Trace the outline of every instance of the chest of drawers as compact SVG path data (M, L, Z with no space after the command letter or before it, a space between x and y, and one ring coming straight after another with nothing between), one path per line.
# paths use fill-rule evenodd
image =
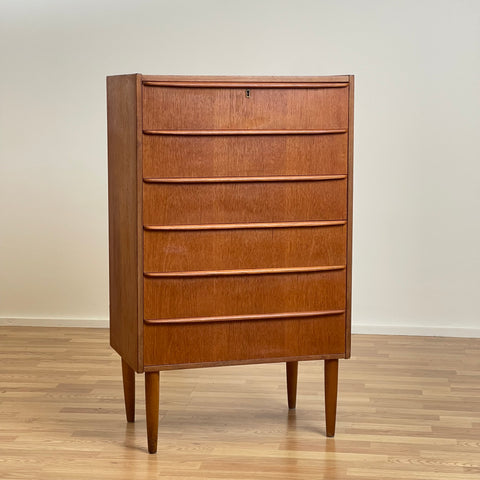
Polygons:
M353 76L317 77L190 77L133 75L107 76L110 281L110 318L111 346L121 355L127 420L134 421L134 373L145 373L148 444L150 453L156 452L159 402L159 371L170 369L270 362L286 362L288 405L294 409L298 361L325 359L326 434L333 437L335 427L338 359L350 357L350 336L353 152Z

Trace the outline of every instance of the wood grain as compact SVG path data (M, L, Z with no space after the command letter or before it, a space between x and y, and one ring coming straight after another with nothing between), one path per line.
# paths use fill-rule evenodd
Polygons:
M161 87L143 86L143 126L144 130L215 129L340 129L348 127L348 88L306 88L302 89L256 88L250 89L250 98L246 98L245 88L201 88Z
M159 416L159 372L145 372L145 396L146 414L147 432L148 450L151 454L157 452L158 426Z
M226 81L203 81L198 79L191 81L149 81L147 80L143 81L143 85L147 86L168 87L174 87L197 88L201 87L218 88L289 88L343 88L348 86L349 82L288 82L284 81L274 82L259 81L259 82L232 81L227 78Z
M256 83L268 83L273 82L277 83L284 82L297 83L301 82L306 83L342 83L349 82L349 75L312 76L226 76L198 75L194 76L182 75L142 75L142 79L144 83L149 82L191 82L195 81L206 82L225 82L232 83L237 82Z
M111 270L112 344L122 356L127 420L133 420L134 376L130 367L146 372L148 451L157 450L158 394L158 371L191 367L286 361L289 405L293 406L298 360L324 359L331 366L340 358L350 355L351 255L352 239L353 77L196 77L151 77L135 75L108 78ZM327 434L335 428L335 410L332 404L333 367L327 368Z
M143 136L144 177L175 177L190 176L194 177L217 176L317 175L328 174L347 174L347 155L348 135L344 134L312 135L205 135L201 136L163 135L147 135Z
M171 324L145 325L144 347L145 355L145 365L151 365L158 369L163 369L169 366L208 363L250 361L255 364L259 359L272 359L305 356L320 356L331 354L344 355L345 318L343 314L299 319L257 320L240 322L214 323Z
M125 407L127 422L135 422L135 372L122 358L121 362L124 392Z
M281 182L323 181L328 180L343 180L347 178L347 175L281 175L279 176L234 176L212 177L166 177L144 178L143 182L147 184L189 184L236 183Z
M241 129L167 129L143 129L144 135L183 136L266 136L304 135L326 135L347 133L348 130L344 128L338 129L264 129L243 128Z
M480 420L479 386L480 376L480 339L401 336L352 335L352 360L341 362L335 439L325 437L323 361L300 362L297 409L288 411L286 399L285 363L163 371L159 424L158 455L147 456L145 400L142 375L137 375L137 418L135 424L126 424L118 355L109 346L108 329L25 327L1 327L0 333L0 478L53 480L94 478L98 480L149 480L153 478L254 480L432 480L475 480L480 470L480 442L478 431Z
M335 265L331 266L317 265L316 266L296 267L291 267L257 268L253 268L249 269L245 268L240 269L216 270L201 270L191 271L169 272L144 272L144 278L155 279L189 278L202 277L243 276L256 275L287 274L296 274L322 272L330 271L343 270L345 269L345 265Z
M348 178L347 201L347 216L348 220L347 235L347 271L346 294L346 350L347 358L349 358L351 353L351 320L352 288L352 263L353 241L353 189L354 185L353 168L354 144L354 76L350 74L350 85L348 90L349 94L349 107L348 120L349 124L348 153Z
M298 368L298 361L292 362L286 362L286 371L287 389L288 409L295 409L296 407L297 390Z
M169 232L178 231L193 231L216 230L256 229L271 228L286 228L309 227L320 227L346 225L348 221L344 220L335 220L333 221L311 221L289 222L266 222L244 223L214 224L193 224L187 225L183 224L171 225L146 225L143 227L145 231Z
M205 317L168 318L156 319L145 319L144 324L158 324L191 323L201 323L224 322L228 322L252 320L286 319L299 318L316 317L326 315L331 315L344 314L345 310L323 310L319 311L286 312L277 313L259 314L211 316Z
M144 283L145 305L145 319L253 314L292 312L319 310L343 310L345 306L345 270L308 273L283 273L279 274L173 278L145 278Z
M138 282L139 255L144 242L138 242L138 234L142 235L141 226L141 218L138 214L139 205L138 184L138 169L143 168L137 164L138 111L137 94L140 84L140 77L136 75L107 77L108 158L109 239L110 329L110 341L112 346L131 367L138 371L142 371L143 362L141 347L142 329L140 321L143 321L141 286ZM143 268L142 261L139 266Z
M144 184L144 225L220 223L292 221L325 220L341 220L347 218L347 198L346 194L347 180L326 180L310 182L275 182L208 184L166 184L161 186L154 184Z
M236 269L243 268L296 267L319 265L346 265L346 226L341 224L316 227L237 229L222 230L152 231L144 231L144 271L149 272Z
M338 359L326 359L324 362L324 381L325 403L326 433L327 437L332 437L335 435L337 403L338 381Z

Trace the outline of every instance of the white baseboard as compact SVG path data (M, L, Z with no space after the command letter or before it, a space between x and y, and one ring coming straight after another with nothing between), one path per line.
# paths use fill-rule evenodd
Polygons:
M480 328L469 328L437 326L386 325L378 325L360 324L354 322L352 326L352 334L359 334L398 335L423 336L454 337L480 338ZM0 317L0 326L20 326L43 327L72 327L95 328L109 328L109 318L8 318Z
M39 318L35 317L23 318L15 317L17 318L10 318L0 317L0 326L18 326L41 327L72 327L95 328L109 328L109 318Z
M480 328L466 328L456 327L434 326L422 326L400 325L376 325L360 324L352 323L352 333L357 334L397 335L420 336L453 337L480 338Z

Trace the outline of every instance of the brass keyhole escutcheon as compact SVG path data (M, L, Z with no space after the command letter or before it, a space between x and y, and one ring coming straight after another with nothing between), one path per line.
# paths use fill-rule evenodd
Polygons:
M250 98L250 89L246 89L245 92L245 94L246 98Z

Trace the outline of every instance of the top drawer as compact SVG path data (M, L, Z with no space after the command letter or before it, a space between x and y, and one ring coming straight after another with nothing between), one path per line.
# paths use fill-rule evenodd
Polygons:
M212 129L216 130L229 129L296 129L305 130L348 129L348 85L323 87L322 86L295 88L263 87L181 87L160 85L162 86L143 86L143 129L147 131L154 130L181 130Z

